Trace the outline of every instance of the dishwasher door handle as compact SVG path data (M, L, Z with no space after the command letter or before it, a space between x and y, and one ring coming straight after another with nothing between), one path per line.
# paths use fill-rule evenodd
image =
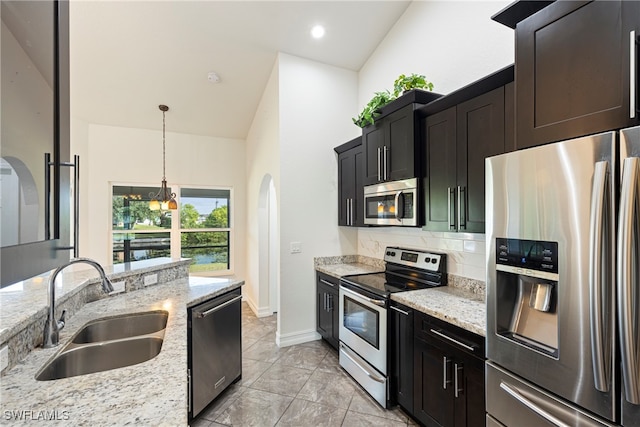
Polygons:
M204 318L217 311L233 303L242 298L242 296L240 295L236 297L223 303L203 312L195 312L195 316L198 318Z

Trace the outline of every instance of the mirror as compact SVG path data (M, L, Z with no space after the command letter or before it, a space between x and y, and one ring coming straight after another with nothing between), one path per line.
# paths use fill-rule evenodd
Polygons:
M1 88L0 119L1 123L0 160L0 248L46 240L53 236L48 236L52 218L48 213L48 206L53 208L52 192L47 189L47 179L53 185L53 169L45 165L45 153L51 153L51 161L55 162L55 65L54 57L55 47L55 3L48 1L1 1L1 45L0 49Z

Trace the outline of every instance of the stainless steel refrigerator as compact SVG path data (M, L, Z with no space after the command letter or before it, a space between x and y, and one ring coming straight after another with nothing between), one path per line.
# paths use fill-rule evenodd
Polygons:
M526 426L568 426L609 425L640 426L640 127L541 146L486 159L487 277L487 425Z

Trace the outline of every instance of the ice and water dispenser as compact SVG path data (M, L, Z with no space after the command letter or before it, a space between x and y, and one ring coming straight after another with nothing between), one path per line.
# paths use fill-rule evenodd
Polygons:
M557 242L496 238L496 331L500 336L555 358L558 356L558 246Z

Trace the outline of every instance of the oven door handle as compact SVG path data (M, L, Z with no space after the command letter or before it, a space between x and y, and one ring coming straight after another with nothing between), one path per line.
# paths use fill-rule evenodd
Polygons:
M384 300L380 300L369 298L361 294L347 288L343 286L340 286L340 289L357 297L371 303L381 307L385 307L385 305L386 305Z
M354 357L349 354L349 349L342 343L340 343L340 349L345 356L360 369L370 378L374 381L380 383L384 383L385 379L377 376L372 373L363 367L361 363L357 361Z

